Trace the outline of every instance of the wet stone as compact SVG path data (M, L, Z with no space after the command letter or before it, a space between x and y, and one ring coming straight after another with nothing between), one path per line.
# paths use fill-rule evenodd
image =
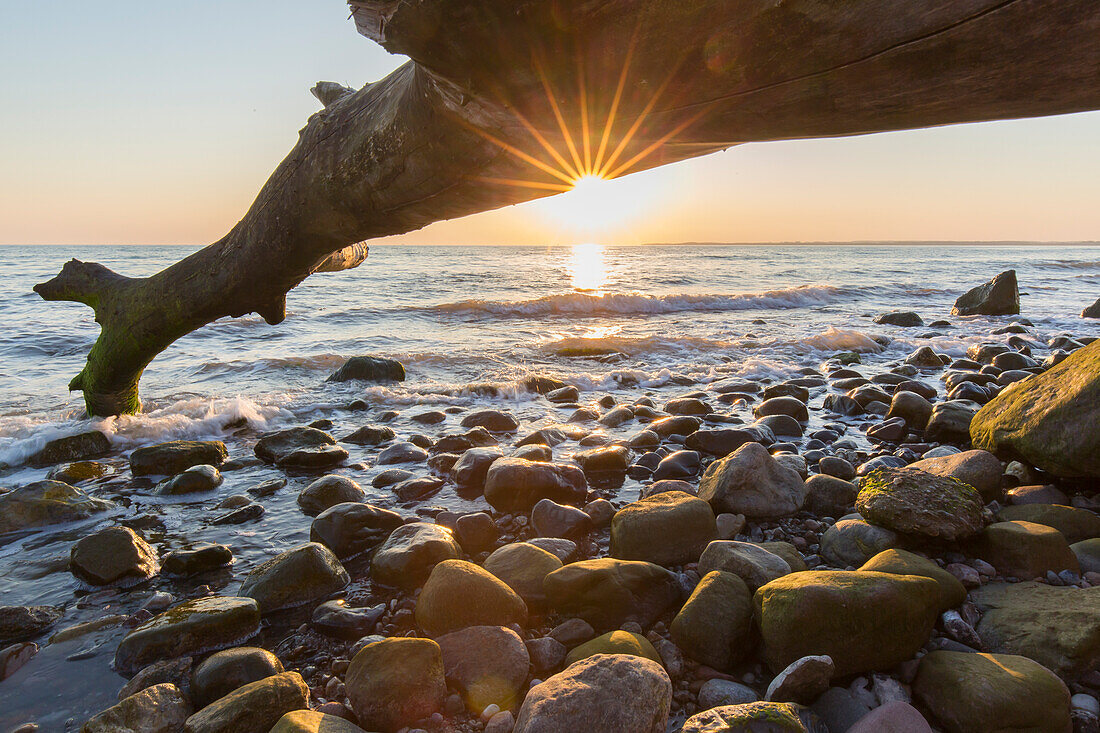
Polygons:
M233 554L229 547L219 544L207 544L198 546L189 550L176 550L169 553L164 557L162 564L162 572L172 575L188 576L225 567L233 563Z

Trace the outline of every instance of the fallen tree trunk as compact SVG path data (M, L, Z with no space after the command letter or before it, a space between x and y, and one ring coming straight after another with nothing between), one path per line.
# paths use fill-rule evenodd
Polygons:
M34 288L44 299L79 301L93 308L102 332L70 389L83 390L89 414L105 415L139 411L138 380L149 362L176 339L216 319L255 312L274 325L285 317L285 294L336 252L358 242L567 190L580 175L614 177L751 141L860 134L963 122L1067 113L1100 108L1100 2L1085 0L856 0L841 3L822 0L683 0L355 0L349 4L360 32L412 61L357 92L324 82L313 90L325 106L301 131L299 142L268 180L244 218L221 240L148 278L127 278L94 263L68 262L57 277Z

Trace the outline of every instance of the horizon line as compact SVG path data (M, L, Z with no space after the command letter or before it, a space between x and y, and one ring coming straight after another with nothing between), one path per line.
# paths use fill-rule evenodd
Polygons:
M587 244L596 244L607 247L689 246L858 246L875 245L898 246L1100 246L1100 240L888 240L862 239L858 240L785 240L737 242L705 241L623 243L601 243L596 241L567 243L541 243L537 244L523 243L505 244L483 243L406 243L365 240L367 246L389 247L569 247ZM0 243L0 247L85 247L89 248L110 247L184 247L200 249L210 245L169 243L146 244L130 243L108 244L37 243L33 244Z

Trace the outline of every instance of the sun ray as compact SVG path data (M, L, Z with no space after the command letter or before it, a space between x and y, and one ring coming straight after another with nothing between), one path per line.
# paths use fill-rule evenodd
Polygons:
M679 67L678 63L655 91L607 160L599 172L602 177L614 177L606 175L629 144L647 118L674 77Z
M546 163L526 153L512 145L481 129L458 118L459 122L499 147L526 162L561 180L569 186L575 178L558 170Z
M578 59L578 82L581 123L581 131L584 160L583 174L587 176L593 174L591 151L591 140L589 122L589 115L586 80L583 64Z
M561 167L561 169L573 178L580 178L583 174L568 162L564 157L535 127L524 115L514 108L513 113L518 120L554 159Z
M583 170L583 164L567 124L564 118L548 76L538 55L534 53L533 60L538 75L556 120L563 135L567 147L573 159L575 170L579 171Z
M479 177L480 181L493 184L504 185L563 193L572 190L573 186L564 184L557 184L545 182L530 181L521 179L513 179L489 177Z
M612 102L608 113L592 170L598 175L601 170L605 153L610 140L610 136L614 125L631 64L638 35L637 28L629 44Z
M609 179L613 179L625 174L634 165L647 157L673 137L678 134L697 121L702 117L706 110L701 111L692 116L675 127L669 132L655 141L623 164L606 175L605 177Z

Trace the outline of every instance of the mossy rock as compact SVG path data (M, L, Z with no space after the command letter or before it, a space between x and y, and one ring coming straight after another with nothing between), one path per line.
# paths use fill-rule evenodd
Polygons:
M221 733L228 730L237 733L268 733L285 713L309 707L309 689L298 672L291 671L277 674L244 685L206 706L186 720L183 733Z
M752 543L778 556L786 561L792 572L800 572L808 569L803 556L793 544L781 541L771 541L765 542Z
M529 543L520 542L505 545L492 552L482 565L485 569L501 580L520 596L529 605L541 605L545 603L546 597L543 583L547 575L563 567L562 561L552 553Z
M657 494L630 504L615 513L611 525L610 553L613 557L629 560L641 560L664 566L679 565L695 561L708 543L717 538L715 516L708 502L683 492L673 491Z
M283 715L269 733L368 733L353 723L338 716L311 710L296 710Z
M1049 570L1057 573L1067 569L1077 572L1079 568L1076 557L1070 548L1064 536L1057 530L1046 525L1023 521L1004 521L992 524L970 542L969 547L974 554L994 566L1001 574L1025 580L1044 577Z
M1025 521L1048 526L1060 531L1068 543L1074 543L1084 540L1100 537L1100 517L1090 510L1055 504L1024 504L1003 507L996 516L999 521Z
M195 465L204 465L220 466L228 457L228 451L222 441L172 441L135 449L130 456L131 473L135 476L150 475L175 475Z
M983 501L980 494L971 486L952 477L940 476L913 468L883 468L872 471L862 478L855 505L857 510L867 521L900 533L950 541L966 538L980 531L984 524L982 515Z
M744 704L722 706L701 712L689 718L681 729L681 733L828 733L828 729L810 709L794 703L758 701Z
M646 638L638 634L620 630L616 630L597 637L576 647L567 654L565 662L566 666L596 654L629 654L646 658L661 664L662 660L657 651Z
M93 498L76 488L60 481L44 480L31 483L0 495L0 534L20 530L85 519L116 506L112 502Z
M426 639L400 637L382 640L367 645L354 656L349 665L345 679L347 694L359 722L368 729L390 733L425 718L442 709L446 691L442 651L436 642Z
M239 595L254 598L263 614L303 605L326 597L345 587L350 581L350 576L333 553L322 544L310 542L291 549L255 567L248 575L240 588Z
M636 621L645 628L678 603L681 597L680 587L675 575L663 567L647 562L602 558L571 563L547 575L544 582L548 605L564 614L578 616L589 622L598 632L618 628L627 621Z
M527 619L527 607L523 600L502 581L484 569L470 562L459 560L446 560L436 565L418 597L415 612L416 623L431 636L438 636L471 626L507 626L514 623L524 625Z
M108 437L101 432L95 430L55 439L48 442L43 448L28 459L28 463L35 466L47 466L68 461L81 461L102 456L109 452L111 446Z
M753 615L752 594L743 580L737 575L720 571L711 571L704 576L673 620L670 629L672 639L690 658L720 671L728 670L737 662L745 658L753 650Z
M958 607L966 598L966 589L958 579L931 560L904 550L890 549L876 555L859 568L862 571L873 571L901 575L913 575L927 577L936 581L939 586L940 611Z

